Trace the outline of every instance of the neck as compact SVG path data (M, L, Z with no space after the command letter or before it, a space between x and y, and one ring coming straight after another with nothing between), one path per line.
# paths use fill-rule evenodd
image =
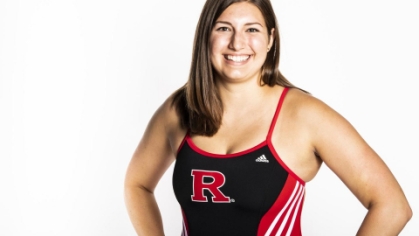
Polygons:
M266 98L269 94L270 87L266 85L261 87L258 80L254 80L240 83L229 83L218 80L216 85L220 95L223 105L225 112L230 110L243 109L250 107L254 104L260 104L260 102Z

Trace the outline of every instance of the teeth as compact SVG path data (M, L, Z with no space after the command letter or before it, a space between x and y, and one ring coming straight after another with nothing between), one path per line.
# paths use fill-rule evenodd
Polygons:
M235 62L241 62L246 60L251 56L235 56L229 55L228 54L227 59Z

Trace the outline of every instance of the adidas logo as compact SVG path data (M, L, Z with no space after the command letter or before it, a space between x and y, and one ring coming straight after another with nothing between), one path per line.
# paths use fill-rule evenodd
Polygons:
M255 160L256 162L260 162L269 163L269 161L264 154L262 155Z

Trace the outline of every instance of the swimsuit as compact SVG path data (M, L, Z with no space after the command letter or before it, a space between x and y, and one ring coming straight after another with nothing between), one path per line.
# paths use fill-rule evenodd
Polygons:
M250 149L232 154L213 154L200 149L193 142L188 132L178 150L173 176L173 186L176 197L182 209L183 219L183 227L182 236L245 236L280 235L301 236L300 220L304 196L305 182L301 179L284 164L272 145L271 139L272 133L288 88L285 88L280 97L266 140Z

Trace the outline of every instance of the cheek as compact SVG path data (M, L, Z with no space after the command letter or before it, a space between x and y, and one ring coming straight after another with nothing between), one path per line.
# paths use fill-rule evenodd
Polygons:
M211 60L214 65L214 63L216 64L222 60L223 52L224 51L226 46L225 41L223 38L219 37L212 37L210 40L210 54Z
M219 54L223 52L228 46L229 43L229 39L226 37L218 36L214 36L210 38L210 46L211 52L215 54Z
M216 56L220 54L216 52L218 51L219 53L219 47L220 49L219 43L217 39L213 37L211 37L210 40L210 59L212 66L218 67L216 66L221 63L219 61L219 57Z
M218 48L217 45L217 41L213 38L211 38L210 41L210 48L211 56L215 54L214 53L217 49Z
M267 51L268 43L267 39L260 37L253 37L249 39L249 44L253 49L253 50L258 52L265 51L265 52Z

